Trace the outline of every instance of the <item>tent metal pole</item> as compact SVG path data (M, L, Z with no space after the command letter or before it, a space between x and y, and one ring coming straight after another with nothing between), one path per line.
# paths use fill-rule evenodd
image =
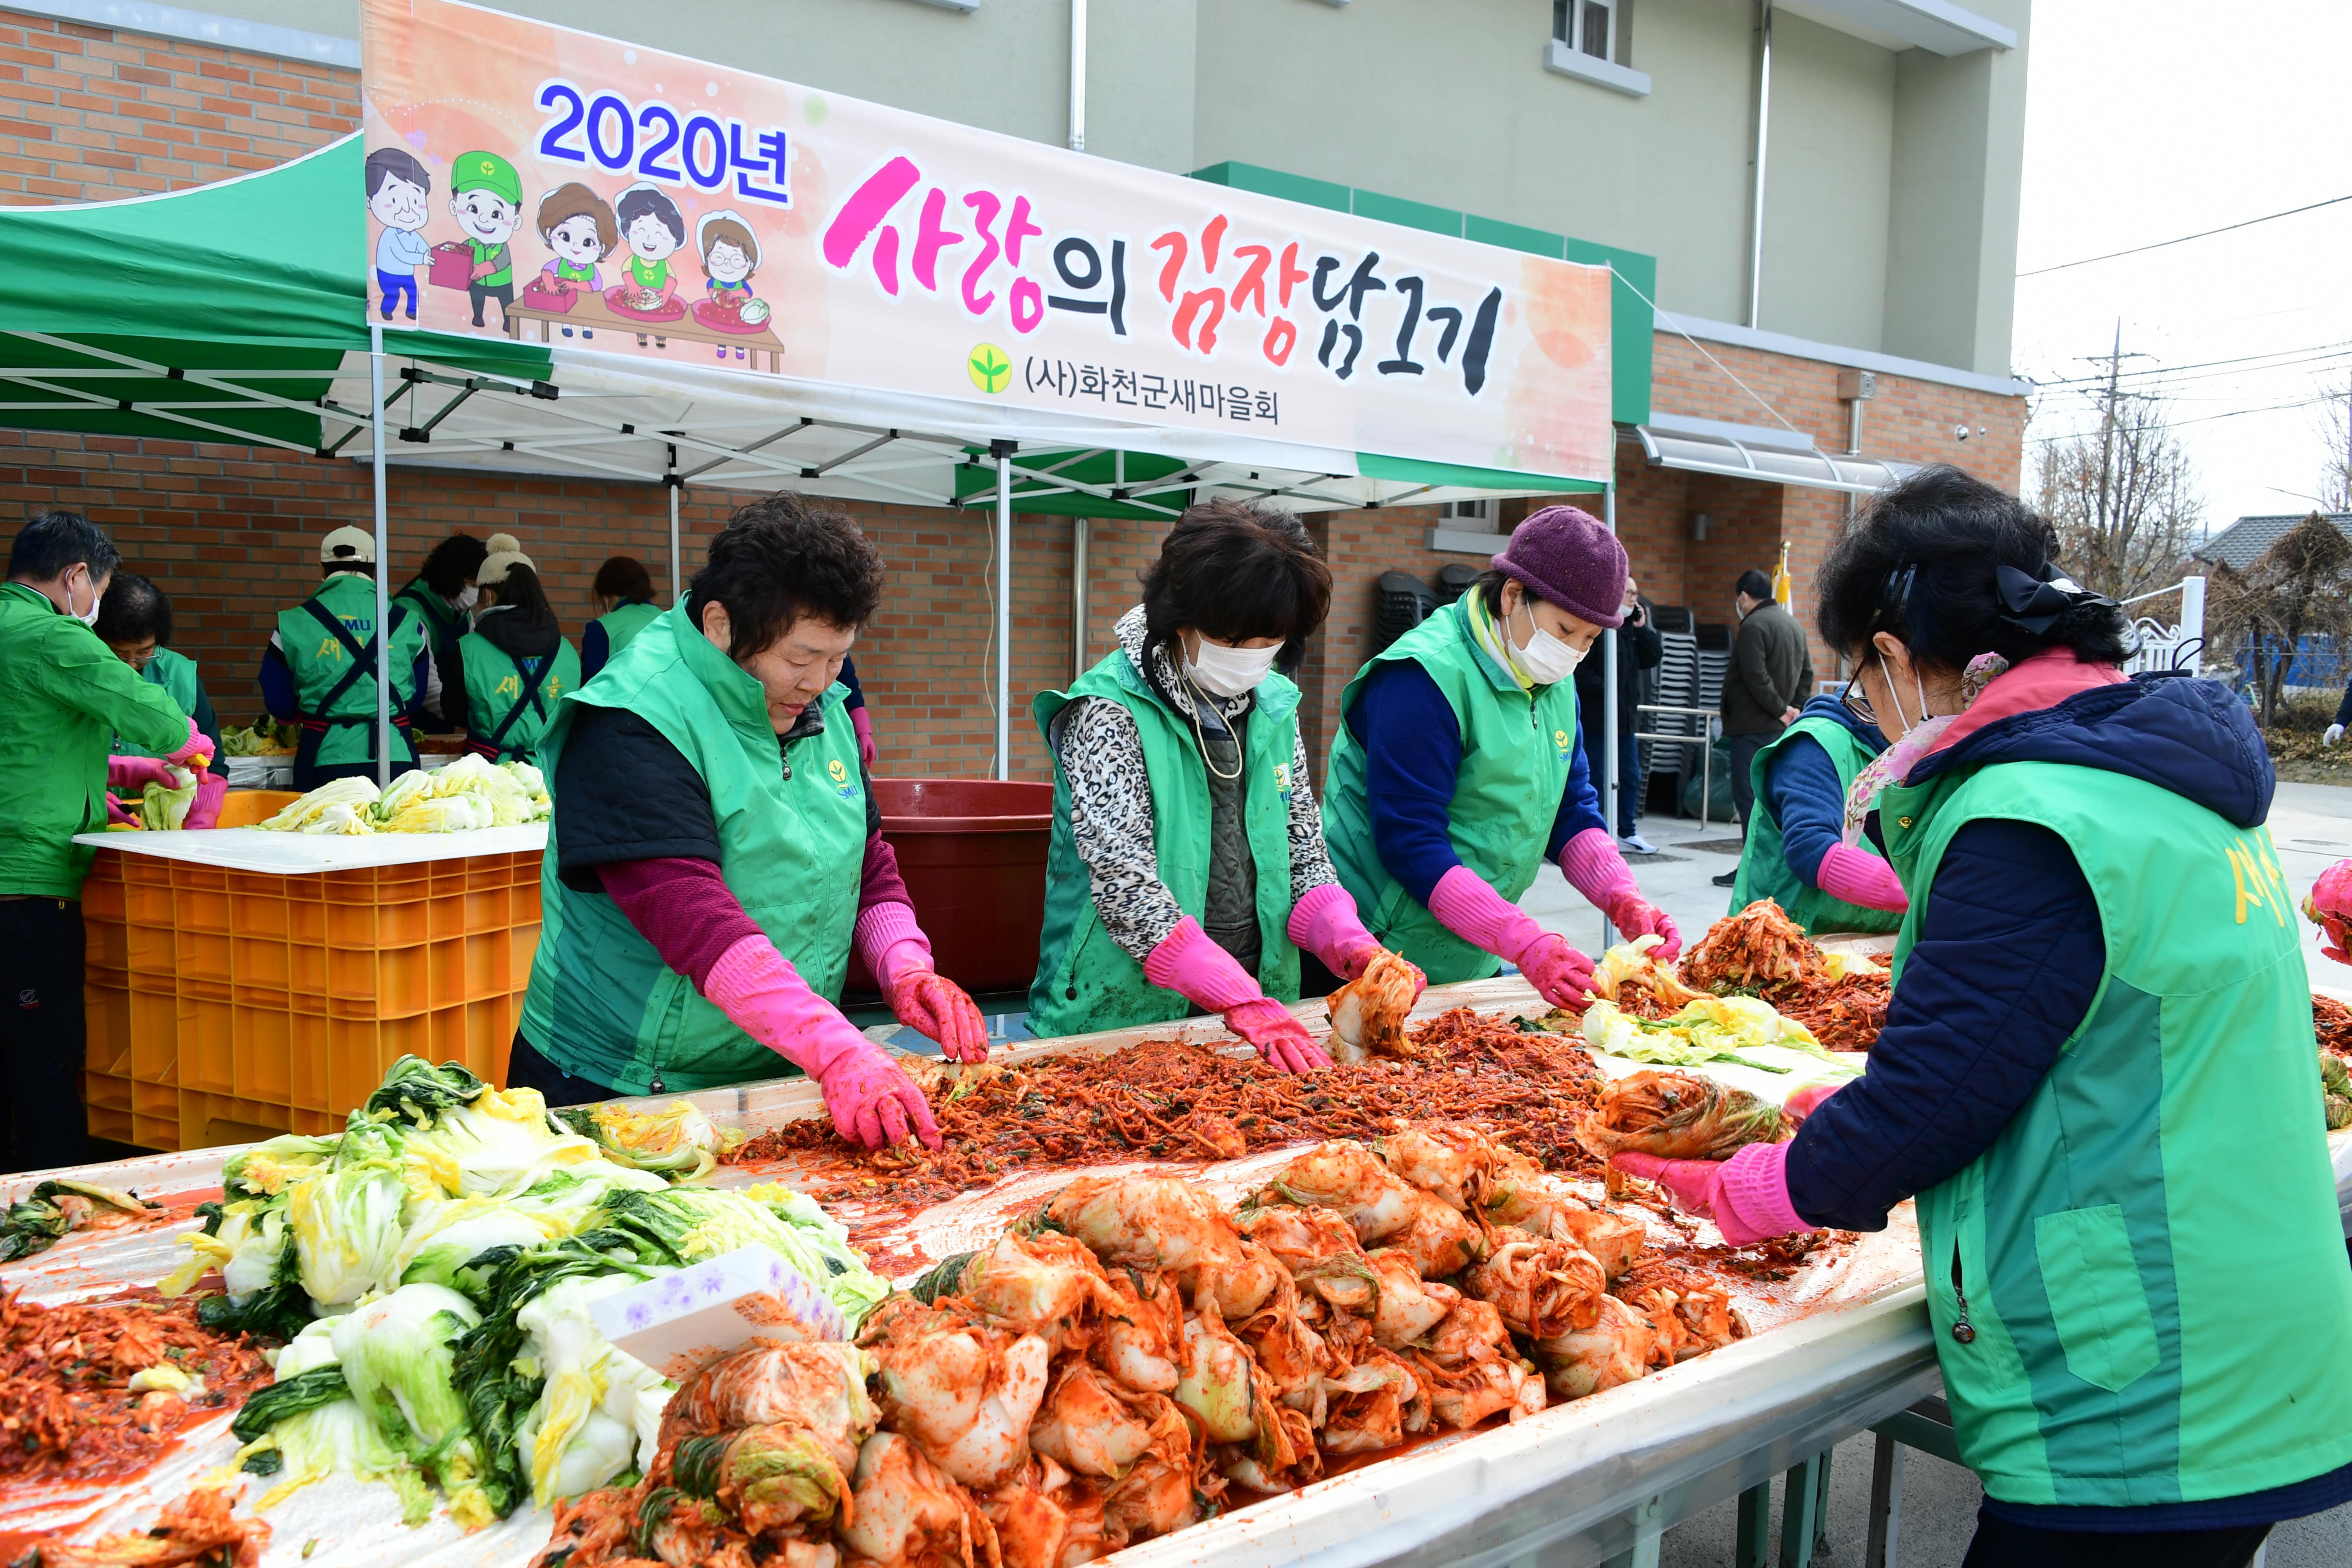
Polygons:
M1613 629L1606 635L1603 668L1605 738L1601 752L1606 776L1601 797L1608 831L1613 837L1622 820L1619 815L1621 721L1619 679L1622 633ZM1612 536L1616 534L1615 495L1613 481L1603 492L1603 523ZM1602 923L1602 948L1614 944L1613 927L1604 912ZM1612 466L1614 440L1612 430Z
M387 577L389 559L384 397L384 355L382 325L371 322L371 400L373 416L373 458L374 542L374 620L377 654L376 683L377 712L377 781L380 788L389 784L392 766L391 645Z
M683 482L677 468L677 447L673 445L668 447L665 483L667 493L668 517L668 562L670 595L673 605L678 602L682 595L679 504Z
M1010 735L1012 590L1012 456L1016 447L1013 442L1001 440L992 443L996 467L997 575L995 613L996 629L996 693L995 776L999 781L1010 779Z
M1082 676L1088 667L1090 520L1084 516L1073 519L1072 562L1072 622L1073 680Z

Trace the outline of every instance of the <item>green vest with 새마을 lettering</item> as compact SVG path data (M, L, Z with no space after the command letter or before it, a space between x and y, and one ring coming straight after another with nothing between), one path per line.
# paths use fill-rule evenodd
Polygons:
M1211 784L1192 722L1158 695L1123 648L1113 650L1065 691L1040 693L1032 709L1055 763L1055 823L1048 858L1045 914L1039 965L1028 1001L1029 1027L1042 1038L1169 1022L1188 1016L1193 1005L1179 993L1151 984L1139 963L1105 931L1092 901L1090 876L1073 835L1070 783L1053 745L1053 721L1071 701L1092 697L1117 702L1131 715L1139 731L1152 802L1152 827L1158 875L1185 914L1199 921L1206 906L1213 854ZM1267 996L1287 1003L1299 996L1298 952L1287 935L1292 884L1288 832L1298 688L1279 674L1271 674L1255 689L1244 732L1243 826L1255 866L1255 910L1262 946L1257 980Z
M278 616L278 642L293 679L302 731L295 762L297 788L315 787L312 769L368 763L375 760L377 709L376 683L375 582L363 574L346 573L329 577L311 598ZM395 774L416 765L405 716L415 699L415 666L425 643L423 626L402 605L391 606L390 670L391 709L394 721L392 771Z
M824 730L782 748L769 719L762 687L688 623L683 601L646 627L589 685L566 693L540 751L550 790L559 789L562 754L572 726L590 706L628 710L653 725L694 766L708 791L719 837L721 875L745 910L817 995L837 1000L846 973L866 842L866 806L855 732L845 713L845 688L836 682L821 700ZM664 962L605 893L573 891L559 877L558 827L551 821L542 868L542 929L521 1017L522 1037L562 1069L627 1095L683 1091L795 1074L793 1064L749 1036Z
M2352 1271L2347 1268L2315 1056L2310 993L2293 901L2266 827L2242 828L2179 795L2120 773L2036 761L1953 771L1883 793L1879 808L1891 861L1913 898L1895 951L1895 985L1933 901L1936 870L1956 832L1973 820L2003 819L2041 825L2065 841L2095 896L2107 952L2089 1011L2033 1095L1984 1154L1916 1199L1930 1316L1961 1456L1992 1497L2014 1504L2128 1507L2227 1499L2300 1481L2352 1464L2352 1361L2336 1352L2352 1321Z
M465 678L469 748L494 761L531 761L536 746L552 721L561 697L581 686L579 656L567 640L561 639L547 654L519 658L476 630L460 640L460 660Z
M1377 671L1394 663L1416 662L1433 680L1454 711L1460 737L1460 759L1448 821L1448 837L1458 859L1506 900L1516 901L1536 880L1570 776L1579 733L1574 681L1563 680L1528 691L1476 643L1470 623L1472 596L1467 595L1409 631L1363 667L1345 690L1322 803L1326 838L1335 867L1375 939L1422 968L1432 984L1488 977L1498 972L1499 959L1454 934L1388 873L1379 857L1371 826L1365 752L1345 720L1364 683Z
M1874 755L1855 734L1834 718L1816 714L1801 719L1753 758L1751 773L1754 803L1728 912L1736 914L1758 899L1771 898L1808 933L1887 932L1899 929L1903 915L1849 903L1801 880L1787 861L1781 827L1769 807L1764 785L1772 759L1797 736L1809 736L1827 752L1837 772L1842 792L1848 789ZM1865 836L1856 847L1875 857L1876 848Z

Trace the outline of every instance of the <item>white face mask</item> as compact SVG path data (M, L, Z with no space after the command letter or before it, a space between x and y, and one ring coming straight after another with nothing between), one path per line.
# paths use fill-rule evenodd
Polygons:
M1883 652L1875 655L1880 666L1890 700L1895 709L1898 721L1905 734L1927 721L1929 716L1927 711L1927 704L1921 683L1915 668L1915 689L1919 709L1919 718L1915 721L1904 710L1891 671L1887 666Z
M479 590L476 585L468 584L460 591L455 601L455 607L460 611L470 611L478 601Z
M67 613L86 626L94 627L100 615L102 595L94 592L87 613L72 610L73 589L69 583L67 586Z
M1551 685L1570 678L1583 659L1585 652L1549 633L1534 618L1531 603L1522 599L1522 607L1527 609L1530 629L1529 640L1523 646L1513 645L1512 655L1521 672L1536 685Z
M1282 645L1278 644L1262 648L1237 647L1220 644L1199 635L1197 654L1187 654L1182 660L1183 674L1204 690L1221 697L1234 698L1245 695L1264 681L1271 672Z

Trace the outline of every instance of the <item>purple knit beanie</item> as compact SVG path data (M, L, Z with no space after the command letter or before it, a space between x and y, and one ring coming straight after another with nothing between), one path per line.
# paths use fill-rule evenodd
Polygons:
M1557 504L1531 513L1514 531L1504 551L1491 557L1491 566L1521 584L1524 588L1577 617L1606 628L1616 628L1623 622L1622 598L1629 574L1628 557L1622 544L1599 521L1577 508Z

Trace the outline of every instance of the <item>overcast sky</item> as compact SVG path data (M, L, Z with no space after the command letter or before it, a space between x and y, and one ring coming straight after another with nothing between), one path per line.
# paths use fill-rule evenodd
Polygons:
M2352 136L2347 136L2344 76L2352 59L2352 5L2340 0L2044 0L2033 6L2019 268L2021 274L2352 194ZM2308 510L2326 458L2316 397L2352 374L2352 201L2123 258L2018 279L2014 369L2042 384L2030 438L2084 427L2091 411L2078 391L2048 384L2101 374L2120 318L2123 349L2154 357L2124 361L2125 374L2155 372L2172 390L2178 432L2197 468L2210 528L2243 514Z

